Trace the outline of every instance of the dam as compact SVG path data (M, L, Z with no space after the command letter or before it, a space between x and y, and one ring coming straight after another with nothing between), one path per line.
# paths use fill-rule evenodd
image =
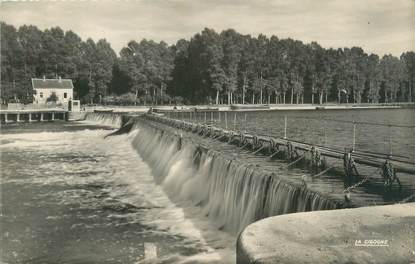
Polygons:
M209 160L224 160L229 164L222 174L226 174L230 168L238 168L228 174L235 175L241 170L247 173L237 178L243 178L250 174L248 169L254 166L259 174L270 176L263 187L266 197L270 182L275 178L279 184L287 184L297 190L292 193L300 193L299 197L304 197L300 189L315 190L313 194L317 200L313 202L302 200L300 208L284 210L277 214L292 212L332 208L355 207L370 205L388 204L401 201L413 192L413 187L415 171L415 164L409 157L407 150L401 149L407 156L394 153L380 153L367 150L355 149L354 145L350 149L340 150L331 147L309 143L287 138L287 127L284 128L284 136L280 138L249 133L243 130L226 129L228 124L223 127L212 125L212 118L209 123L206 114L213 116L213 112L201 113L201 122L192 122L192 116L187 119L178 119L156 114L148 114L137 117L124 116L124 122L134 123L136 127L153 135L158 135L157 141L164 147L168 142L178 145L176 151L180 152L182 147L190 147L188 151L193 154L186 158L193 160L196 168L205 166L199 162ZM345 156L350 153L353 157L353 161L359 168L355 175L343 175L348 172L345 166ZM386 187L384 172L385 164L392 163L396 177L394 181L389 180ZM103 113L92 117L98 120L111 119L113 115ZM328 206L313 206L322 202L317 197L333 202ZM406 131L410 131L414 126L403 126ZM355 193L353 199L349 198L351 189ZM146 139L140 145L144 145L152 140ZM360 196L359 189L366 193ZM144 156L151 156L151 153L144 153ZM233 186L230 190L239 189ZM151 150L155 150L154 146L150 146ZM170 162L160 162L166 165ZM352 143L356 144L356 137ZM263 177L258 175L254 179ZM274 212L266 216L276 214ZM164 170L169 171L170 167Z
M411 166L414 143L410 126L412 121L404 118L399 124L404 127L370 130L367 124L356 125L354 160L361 177L348 182L344 180L343 153L335 152L327 147L342 144L353 147L353 123L344 125L352 128L344 134L345 127L327 126L326 135L310 125L319 117L308 116L309 141L302 140L304 129L298 130L300 114L279 117L277 113L252 113L246 117L243 113L235 117L234 112L180 113L170 112L163 115L141 115L121 113L87 113L85 121L71 123L59 128L53 123L35 123L23 133L17 133L18 128L12 127L2 135L1 144L5 179L2 183L6 201L2 225L6 227L16 226L17 230L11 229L2 242L10 253L4 259L24 261L72 262L89 260L112 263L147 263L148 250L154 248L161 263L235 263L238 253L238 263L243 263L245 255L235 251L238 235L269 219L296 215L300 212L337 212L336 209L351 208L412 202L415 185ZM388 151L391 145L393 155L389 158L396 169L400 182L395 181L388 187L384 183L379 165L383 165L386 157L377 155ZM364 132L377 134L387 145L376 145L367 138L363 138ZM105 244L106 252L94 252L91 240ZM35 246L22 238L27 236L43 240ZM15 208L7 207L11 200L18 201L22 206ZM45 238L40 234L50 229L50 236ZM31 218L32 227L28 230L25 223ZM33 208L30 199L39 203L38 208ZM261 118L271 114L273 122ZM389 140L388 133L394 129L393 137ZM408 113L397 113L401 117L408 117ZM69 241L58 240L63 234ZM86 248L92 248L89 253L81 253ZM338 114L347 114L335 112L332 117L338 119ZM406 144L396 144L407 138ZM321 158L316 160L317 149ZM379 113L365 112L369 116ZM19 175L14 175L11 171L19 171ZM21 166L22 159L28 166ZM243 236L244 242L249 240L247 236ZM312 152L310 146L317 147ZM41 133L33 134L38 129Z
M326 210L408 202L414 200L414 164L407 156L391 153L382 155L371 151L353 150L352 154L361 174L358 179L347 179L347 171L343 162L344 172L340 170L339 160L344 162L345 154L330 148L287 139L286 116L283 138L276 138L247 133L246 131L226 130L233 125L227 123L227 112L223 117L226 125L222 128L217 126L212 112L199 113L201 122L194 122L198 117L188 113L188 118L170 118L165 115L151 114L134 117L123 123L134 123L134 127L140 131L136 143L138 151L155 170L156 181L166 188L172 196L192 202L194 206L201 207L204 214L214 222L216 227L232 233L239 233L247 227L240 237L237 257L238 263L271 263L281 260L285 263L307 263L308 255L296 254L296 248L303 247L308 250L306 245L297 245L287 252L287 248L271 257L273 241L283 244L291 238L278 239L286 228L296 229L295 225L284 227L288 223L275 218L275 228L261 221L249 228L249 224L267 217L301 212ZM393 233L396 237L400 237L400 244L390 245L394 254L366 256L367 260L374 258L381 262L387 263L395 261L394 257L399 255L402 261L412 257L407 244L411 242L413 231L408 225L409 221L402 221L402 226L408 226L409 230L401 229ZM366 219L367 225L363 228L380 233L377 222L370 223L371 217L379 214L377 208L365 216L365 209L360 212L344 212L344 218ZM383 170L388 162L393 162L395 176L398 172L401 180L397 179L393 187L391 181L386 183ZM330 229L333 225L333 237L345 236L336 227L336 221L328 214L325 226ZM409 207L396 215L396 222L402 219L413 219L412 211ZM331 253L339 262L358 261L363 259L355 259L345 255L339 257L335 250ZM350 245L339 246L345 251L350 250ZM322 254L316 254L315 260L323 258ZM295 167L311 173L300 173ZM381 214L388 215L390 211L380 211ZM337 223L347 227L347 222ZM298 231L307 236L307 231ZM257 243L262 243L264 247L258 247ZM294 214L292 222L297 221ZM353 145L358 139L353 138ZM392 224L390 228L398 227Z

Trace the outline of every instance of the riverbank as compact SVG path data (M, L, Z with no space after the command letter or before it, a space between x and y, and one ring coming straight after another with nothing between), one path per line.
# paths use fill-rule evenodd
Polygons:
M347 209L290 214L263 219L246 227L239 237L237 245L237 264L258 263L294 263L298 264L305 263L408 263L415 262L415 203L382 206L366 207L354 209Z
M303 104L300 105L296 104L278 104L262 105L265 107L258 108L258 105L247 104L243 105L236 105L238 109L232 109L231 105L192 105L176 106L176 110L172 105L166 106L84 106L85 111L89 112L98 111L106 111L111 110L115 112L147 112L151 107L160 111L192 111L196 109L200 111L206 110L229 111L284 111L291 110L289 111L298 110L343 110L366 109L392 109L415 108L415 103L397 103L393 104L325 104L321 105Z
M314 104L278 104L260 105L256 104L218 105L185 105L179 106L167 105L153 106L149 105L145 106L125 106L103 105L97 105L91 106L85 105L81 108L84 112L105 111L122 112L120 113L135 112L142 113L146 112L151 108L160 111L193 111L196 109L199 111L207 110L208 111L279 111L291 110L289 111L298 110L342 110L365 109L392 109L415 108L415 103L394 103L392 104L324 104L320 105ZM22 109L12 109L2 108L0 111L1 114L16 113L20 113L48 111L62 111L62 108L44 108Z

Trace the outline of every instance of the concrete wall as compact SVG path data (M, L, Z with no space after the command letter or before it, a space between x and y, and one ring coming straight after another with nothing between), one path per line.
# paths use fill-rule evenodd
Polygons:
M378 263L382 264L401 263L415 263L415 203L404 204L324 211L291 214L267 218L247 226L240 235L237 242L237 264L254 263L284 263L288 264L315 263L345 263Z

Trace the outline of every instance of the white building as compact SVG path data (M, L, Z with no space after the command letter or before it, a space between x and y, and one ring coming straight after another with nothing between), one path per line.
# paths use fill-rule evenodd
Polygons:
M32 78L32 86L34 90L34 104L43 104L55 102L58 104L66 105L67 107L69 101L73 99L73 84L71 79L61 79L59 76L59 79L47 79L43 78L43 79Z

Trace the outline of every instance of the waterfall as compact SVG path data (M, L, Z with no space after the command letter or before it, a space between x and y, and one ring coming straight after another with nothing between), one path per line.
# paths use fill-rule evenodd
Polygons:
M305 211L331 209L338 208L340 204L308 189L304 186L288 182L273 174L262 172L258 167L246 165L239 161L230 159L215 151L206 151L189 141L185 140L178 145L179 135L173 133L148 126L139 122L132 144L142 157L153 169L155 181L160 184L172 199L191 201L193 205L202 207L204 213L216 223L218 228L237 233L248 224L265 217L282 214Z
M85 116L85 120L102 125L109 126L117 128L121 127L122 121L122 117L120 114L106 113L100 113L90 112L92 113L87 113Z

